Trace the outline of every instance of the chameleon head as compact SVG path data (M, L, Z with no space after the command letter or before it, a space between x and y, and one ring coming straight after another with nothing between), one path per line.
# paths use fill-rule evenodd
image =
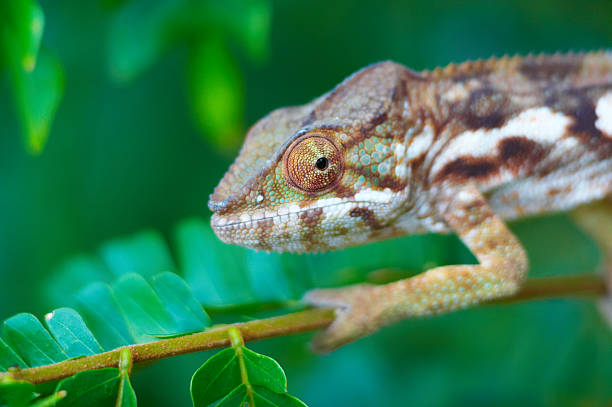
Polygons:
M263 250L304 252L336 249L390 237L399 233L392 220L399 215L405 199L408 174L402 160L406 121L405 79L412 73L402 66L389 62L383 62L357 72L331 91L307 105L276 110L256 123L250 130L239 155L209 199L209 207L214 213L210 222L218 237L226 242Z

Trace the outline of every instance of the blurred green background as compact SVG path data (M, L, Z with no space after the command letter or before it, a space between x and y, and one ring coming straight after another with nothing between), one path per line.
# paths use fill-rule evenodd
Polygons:
M561 50L590 50L610 47L612 40L612 2L567 0L379 2L363 1L171 1L111 0L44 2L45 24L42 47L56 56L63 70L65 90L44 149L38 156L27 151L7 74L0 80L0 320L23 310L41 315L51 307L44 294L46 278L62 260L79 252L94 252L104 241L153 227L169 237L178 221L192 216L207 218L206 199L233 159L246 128L275 107L304 103L328 90L353 71L375 61L391 59L417 69L494 55ZM596 406L612 404L612 335L590 300L555 300L516 305L485 307L432 319L407 321L327 356L312 355L307 348L308 335L275 339L253 345L254 349L276 358L287 372L290 393L312 406L361 405L563 405ZM566 217L558 215L519 222L512 226L528 249L534 276L594 271L600 257L591 240L578 231ZM211 353L203 353L159 362L134 377L141 406L190 405L188 389L190 375ZM405 246L419 249L415 268L426 264L455 263L468 256L454 237L416 237L404 238ZM340 272L335 278L319 279L337 284L351 280Z

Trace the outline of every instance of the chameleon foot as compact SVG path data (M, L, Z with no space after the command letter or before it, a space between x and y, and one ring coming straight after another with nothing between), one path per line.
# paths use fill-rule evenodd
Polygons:
M381 300L379 286L367 284L359 284L343 288L312 290L306 293L303 300L307 303L320 307L336 307L336 317L334 321L327 329L316 336L311 345L314 350L319 353L327 353L341 346L354 341L359 338L375 332L381 325L381 317L382 307L376 306L385 302Z

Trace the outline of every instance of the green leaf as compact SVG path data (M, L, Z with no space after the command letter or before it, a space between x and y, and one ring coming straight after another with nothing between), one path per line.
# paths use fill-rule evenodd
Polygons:
M131 273L137 273L147 277L162 272L174 270L175 268L167 246L160 234L153 231L145 231L135 235L111 241L103 245L100 250L100 256L103 260L108 268L116 277Z
M171 40L171 34L169 27L175 9L180 2L169 0L158 1L153 4L147 0L132 0L121 5L111 24L109 39L109 69L112 77L117 81L129 81L138 75L152 64L166 51Z
M253 390L255 405L257 407L305 407L306 405L298 399L286 393L279 394L274 392L267 388L259 386L253 386Z
M30 367L46 365L59 362L68 358L67 356L44 328L37 318L31 314L21 313L10 318L4 321L3 326L3 335L5 340L21 357Z
M89 255L77 255L65 261L53 270L51 277L46 280L43 286L45 295L49 298L49 302L54 306L74 306L73 301L73 295L81 290L92 282L109 282L112 277L111 273L103 264L101 260Z
M19 1L8 1L0 6L0 11L3 15L3 24L6 32L4 34L8 40L12 41L13 57L16 65L20 65L23 70L30 72L34 70L42 36L44 25L44 15L40 6L34 0L21 0Z
M29 405L29 407L54 407L56 406L58 401L62 399L66 396L66 392L64 391L59 391L61 392L54 393L48 396L38 400L32 404Z
M57 407L73 406L78 407L82 406L93 407L107 407L116 402L120 380L119 370L115 368L105 368L107 369L89 370L80 372L71 377L64 379L60 381L55 392L66 391L66 397L57 403Z
M123 348L120 353L119 369L121 377L116 402L116 407L137 407L137 398L129 379L129 374L132 367L132 356L130 348Z
M29 73L19 65L15 65L14 60L19 57L10 53L15 51L12 46L7 46L9 54L8 60L14 62L9 64L15 99L27 146L31 153L40 153L45 145L54 116L64 91L64 75L60 65L56 58L43 49L39 53L35 69Z
M29 382L23 381L17 381L10 378L0 380L0 405L5 405L8 407L18 407L27 406L34 397L35 386Z
M226 151L232 151L238 144L242 138L243 128L243 117L244 91L241 76L235 60L230 54L225 44L221 39L211 36L202 41L192 49L189 58L189 65L188 74L191 105L196 121L205 137L217 147Z
M246 263L246 273L254 295L260 302L271 301L283 301L298 297L301 293L295 293L289 281L291 277L286 274L283 268L281 255L262 252L257 252L250 250L245 251Z
M179 261L186 282L190 286L199 302L209 307L220 307L232 305L282 302L300 297L306 289L311 287L310 277L297 276L294 267L287 267L283 257L278 254L257 253L240 247L225 244L216 237L209 225L205 224L200 220L186 220L177 227L175 237ZM302 264L305 256L301 256Z
M197 299L206 306L211 305L216 306L252 302L257 299L249 292L251 291L245 271L245 251L241 248L224 244L217 239L211 228L200 220L189 220L180 224L176 231L176 240L179 259L185 279L195 294Z
M218 407L246 406L248 402L249 403L247 386L245 384L241 384L234 389L216 405ZM204 404L200 404L196 405L194 402L194 407L204 406Z
M269 389L277 393L283 393L287 391L287 381L284 372L279 364L273 359L264 355L254 352L245 347L242 347L242 352L250 383L253 385L259 385Z
M152 279L152 284L156 292L159 296L180 332L189 332L200 331L210 326L211 321L209 317L195 298L192 292L185 282L174 273L167 272L156 275Z
M23 368L28 366L21 358L17 353L15 353L11 347L0 337L0 371L7 371L11 367L18 366Z
M190 386L193 404L195 407L206 406L223 397L241 384L240 369L234 348L228 348L219 352L209 359L196 371L192 377Z
M115 292L115 296L125 316L131 331L139 342L144 342L151 341L155 335L165 335L177 333L177 329L175 324L159 297L143 277L137 274L128 274L118 279L113 286Z
M252 386L254 406L251 407L305 407L306 405L298 399L286 393L278 394L264 387L258 386ZM229 407L242 406L246 405L251 406L248 394L248 389L246 385L243 384L235 389L217 404L217 407Z
M136 395L132 386L129 379L129 376L126 374L121 376L116 402L116 407L137 407L137 400Z
M64 85L63 72L56 59L43 50L39 51L44 24L44 16L42 10L38 4L32 0L2 2L0 6L0 14L3 18L2 25L0 29L0 46L3 51L12 85L14 98L27 147L33 153L39 153L43 148L47 138L52 121L63 93Z
M78 310L83 316L88 326L105 350L110 350L125 345L135 343L136 341L129 331L125 318L117 302L111 289L107 284L99 283L93 283L81 291L77 297Z
M251 58L255 61L261 61L267 56L269 39L272 10L272 5L270 1L266 0L228 0L223 2L209 2L205 4L205 11L202 11L202 15L206 15L213 25L218 26L220 31L229 33L236 41L240 45L245 48Z
M236 346L219 352L204 363L193 375L190 388L194 407L206 406L222 398L219 405L232 406L248 401L248 388L253 388L256 405L302 406L302 402L286 394L287 384L285 375L279 364L271 358L252 351L242 346ZM244 364L245 372L241 372L241 363Z
M46 323L50 331L53 335L64 351L70 358L87 355L91 355L103 352L102 348L77 312L68 308L60 308L45 316Z

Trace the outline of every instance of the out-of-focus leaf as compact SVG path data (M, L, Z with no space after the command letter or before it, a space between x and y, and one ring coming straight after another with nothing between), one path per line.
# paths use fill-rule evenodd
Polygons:
M222 150L232 150L238 143L242 136L243 120L244 91L241 76L235 60L229 53L223 41L215 37L202 40L198 45L193 47L189 56L189 67L188 72L190 99L196 121L206 138Z
M23 69L20 64L14 63L18 56L14 54L17 50L10 45L4 48L8 51L9 70L12 81L17 108L28 148L33 153L41 153L48 136L51 124L64 91L64 76L61 66L55 57L43 49L39 53L35 68L30 72Z
M26 145L31 153L41 153L47 139L50 127L64 90L64 79L63 72L57 60L50 54L40 47L44 24L44 14L39 5L33 0L9 1L0 4L0 46L2 53L2 58L7 66L12 85L14 97Z
M176 233L177 249L181 268L187 282L200 302L208 306L221 306L284 301L298 298L308 286L303 277L292 274L292 268L285 267L279 254L254 253L244 248L224 244L214 234L210 227L199 220L189 220L178 225Z
M202 11L201 15L206 15L211 22L217 26L219 31L224 32L228 32L236 41L241 46L245 48L251 58L256 61L261 61L266 57L268 49L270 26L272 11L272 5L270 1L266 0L229 0L222 2L206 2L204 6L206 10Z
M80 372L71 377L62 380L57 384L56 392L66 391L66 397L58 402L57 405L63 407L69 406L106 407L111 406L116 402L120 379L119 369L113 368L105 368L107 369L89 370Z
M77 312L69 308L60 308L46 315L45 320L49 329L66 354L71 358L80 356L97 354L103 352L102 348Z
M201 306L195 298L192 292L184 281L174 273L167 272L156 275L152 279L152 285L162 301L166 309L170 314L179 331L186 332L200 331L210 326L210 319Z
M93 333L105 350L109 350L135 342L135 338L131 334L129 330L124 316L119 307L111 289L107 284L99 283L94 283L83 289L77 296L78 309L85 319L89 328Z
M104 261L109 270L111 270L114 276L120 276L130 273L137 273L141 275L149 277L161 272L173 270L175 267L166 245L159 233L152 231L144 231L129 237L113 240L107 243L100 248L100 256Z
M58 267L54 269L50 276L43 285L44 288L43 293L49 300L52 306L73 306L74 294L93 282L110 282L113 276L110 272L103 264L101 260L88 255L77 255L64 262Z
M8 407L26 407L34 397L35 386L29 382L23 381L18 381L14 380L9 377L0 380L0 405L5 405Z
M12 347L28 365L32 367L56 363L61 361L67 359L67 356L44 328L38 319L31 314L22 313L14 316L4 321L3 326L3 335L6 343Z
M189 220L180 224L176 231L176 244L179 260L184 277L196 296L199 302L205 305L219 306L224 305L251 302L257 300L251 294L244 268L245 260L244 249L235 246L225 245L217 239L209 226L204 224L201 220Z
M119 7L111 25L109 39L109 69L113 78L118 81L130 81L155 62L166 49L171 39L171 33L168 28L176 9L183 2L174 0L163 0L152 3L146 0L135 0L125 2Z
M34 0L21 0L19 1L9 1L3 2L0 6L1 19L4 32L0 32L5 41L13 41L10 45L12 52L11 59L15 62L15 66L19 66L24 70L30 72L34 70L42 36L44 25L44 15L40 6Z

